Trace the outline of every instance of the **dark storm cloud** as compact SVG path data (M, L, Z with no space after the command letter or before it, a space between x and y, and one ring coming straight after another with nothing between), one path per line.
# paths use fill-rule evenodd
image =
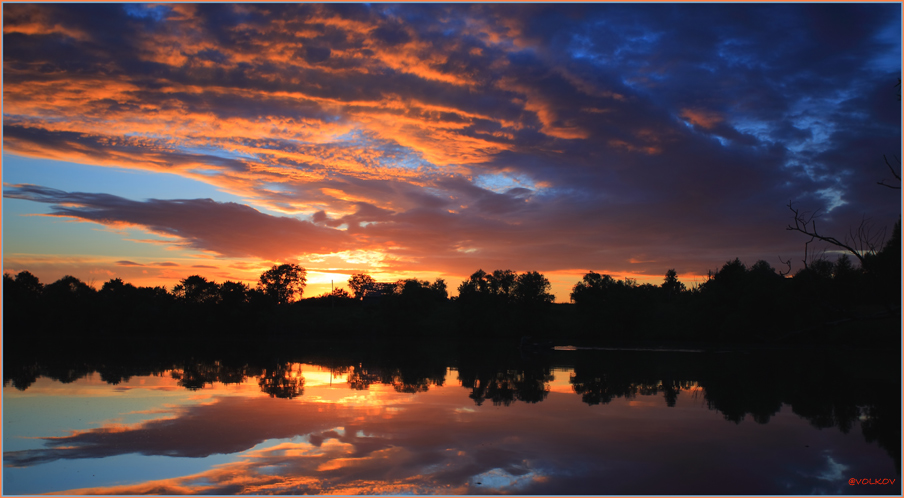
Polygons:
M553 271L581 267L659 273L672 266L699 273L735 256L771 259L799 248L800 240L785 232L789 200L825 213L824 230L840 234L865 216L887 226L900 216L900 202L874 183L888 175L881 155L900 152L900 34L901 5L889 4L372 4L166 4L161 6L4 4L5 148L24 154L164 170L174 167L187 176L206 164L210 182L275 209L304 213L326 227L347 226L361 247L404 256L419 268L458 272L490 264Z

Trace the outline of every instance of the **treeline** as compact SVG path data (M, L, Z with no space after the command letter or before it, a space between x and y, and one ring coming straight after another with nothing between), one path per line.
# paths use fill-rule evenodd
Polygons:
M578 308L582 331L577 340L594 342L594 337L617 341L643 338L653 340L693 340L727 342L822 341L833 334L848 335L862 330L858 342L869 343L872 335L884 334L884 339L899 338L901 302L900 222L882 251L866 255L862 266L856 267L845 253L834 262L822 257L808 263L791 278L787 278L762 259L749 267L738 259L726 262L718 271L710 271L706 282L688 290L672 269L667 272L662 285L638 284L630 279L621 280L591 272L572 288L571 298Z
M883 317L879 328L900 328L900 222L883 250L867 256L857 268L845 254L834 261L815 259L788 279L763 260L749 266L737 259L727 262L700 285L688 289L674 270L668 270L661 285L640 284L630 279L620 280L591 271L575 284L569 297L575 306L554 305L548 278L535 271L518 274L510 270L477 271L457 287L458 295L450 300L445 280L402 279L395 282L378 282L366 274L354 274L347 283L352 292L341 289L316 297L301 299L307 282L305 269L293 264L277 265L262 273L255 287L232 281L217 283L199 275L188 276L170 291L164 287L136 287L117 278L109 280L98 290L70 275L45 286L30 271L4 275L4 337L82 338L92 335L134 336L151 334L185 339L269 334L294 339L319 337L326 331L348 339L452 335L463 340L517 340L530 336L533 343L592 345L638 341L766 342L823 340L828 326L844 331L846 322L860 327L862 319Z
M456 302L465 306L480 305L489 310L511 305L514 311L552 303L549 280L535 271L518 275L510 271L487 274L479 272L459 288L460 295L450 301L445 281L441 278L431 282L415 279L404 279L389 283L376 281L366 274L354 274L348 281L354 295L343 289L302 300L307 281L305 269L293 264L282 264L263 272L255 288L234 280L218 283L196 274L183 279L170 291L164 287L138 287L117 278L106 281L98 291L74 276L66 276L46 286L28 271L4 275L5 337L14 339L30 336L54 339L96 336L134 336L152 334L183 339L256 335L316 335L326 329L347 337L386 334L409 337L413 328L423 336L453 332L457 324Z
M198 337L223 336L266 325L260 320L291 301L305 286L306 272L297 265L286 264L274 267L262 274L256 289L239 282L228 281L219 284L196 274L182 280L170 291L162 286L138 287L117 278L107 281L97 290L73 276L66 276L45 286L31 272L23 271L16 275L4 274L4 341L45 338L50 339L84 339L93 336L115 336L124 337L156 334L167 337Z

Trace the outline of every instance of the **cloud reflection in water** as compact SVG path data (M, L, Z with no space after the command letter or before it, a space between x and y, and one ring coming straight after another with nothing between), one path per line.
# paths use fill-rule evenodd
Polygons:
M703 400L683 395L671 408L663 397L641 394L642 401L618 397L603 405L588 405L579 394L551 391L538 403L478 404L467 396L471 389L447 382L413 394L390 383L373 383L365 390L350 389L347 383L312 382L295 398L271 397L253 389L225 389L218 384L185 395L209 394L202 403L176 407L169 417L127 425L108 425L46 440L45 448L10 452L4 454L5 467L39 466L56 460L115 458L131 455L203 458L218 454L231 455L231 460L186 476L128 484L66 490L65 494L407 494L514 493L518 494L731 493L775 492L778 483L791 483L788 493L839 492L843 489L825 480L827 448L833 450L831 461L851 475L887 464L880 453L863 454L862 441L835 431L816 431L784 408L767 423L727 423L720 412L707 409ZM258 388L256 378L246 384Z

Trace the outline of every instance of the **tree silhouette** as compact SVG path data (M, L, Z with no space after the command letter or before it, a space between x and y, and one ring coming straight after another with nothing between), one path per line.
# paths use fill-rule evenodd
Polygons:
M513 292L513 296L516 302L523 305L532 307L552 303L555 299L553 295L548 292L551 288L551 284L543 275L535 271L520 274L516 279Z
M92 296L96 293L95 289L89 286L74 276L67 275L57 281L44 287L44 295L53 300L80 300Z
M219 285L212 281L209 281L204 277L197 275L192 275L182 280L174 287L173 292L177 299L187 303L198 304L212 304L217 302L219 298L220 289Z
M225 306L230 307L239 306L247 302L248 296L248 286L240 282L226 281L219 287L219 302Z
M511 299L514 293L517 276L512 270L496 270L491 274L486 274L486 280L491 292L496 295L506 296L507 298Z
M350 289L352 289L355 299L362 300L367 293L368 292L373 290L376 282L373 278L366 274L362 273L358 273L351 276L348 281Z
M332 297L340 299L353 299L350 293L344 289L340 288L336 288L331 292L325 295Z
M591 309L598 308L606 304L609 295L621 282L608 275L602 275L590 270L581 280L573 286L570 298L579 308L586 309Z
M492 306L500 306L515 302L515 292L518 276L511 270L495 270L492 274L479 269L458 287L459 299L468 302Z
M126 317L134 316L135 309L143 300L142 296L139 296L138 289L130 283L125 283L119 278L114 278L104 283L98 294L101 299L101 304L105 307L105 311L104 315L112 322L121 324Z
M490 287L487 278L487 273L480 268L458 287L459 296L463 298L478 294L484 294L488 293Z
M22 297L33 299L38 299L43 292L44 287L36 276L27 271L21 271L16 276L14 280L17 287L21 293Z
M447 297L446 285L444 280L438 279L432 284L427 281L415 279L407 279L396 282L393 294L400 299L404 303L417 306L425 305L434 302L446 301Z
M444 279L440 278L436 278L433 284L429 285L432 292L433 291L434 296L437 300L444 301L448 299L447 285Z
M738 292L745 280L747 269L746 265L737 258L733 260L727 261L719 271L715 273L710 272L708 281L703 285L711 288L719 288L724 293L731 293Z
M102 294L121 295L135 289L133 285L129 283L125 283L119 278L115 278L104 283L100 291Z
M666 274L663 284L661 286L666 292L669 297L672 297L684 291L686 286L677 279L678 275L674 269L669 269Z
M871 297L885 306L890 312L895 309L900 310L901 300L901 279L902 275L901 244L901 219L899 218L892 231L892 236L885 244L881 251L867 255L864 259L863 269L868 284L871 288Z
M262 290L264 294L278 304L284 304L293 302L296 297L301 298L306 282L306 270L297 264L282 264L284 265L275 266L261 274L259 281L258 288Z

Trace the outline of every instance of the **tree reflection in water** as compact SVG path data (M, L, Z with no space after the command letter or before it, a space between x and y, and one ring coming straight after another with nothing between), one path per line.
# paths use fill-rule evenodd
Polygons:
M457 370L457 379L478 408L488 400L495 406L509 407L516 402L539 404L548 398L555 370L568 371L568 384L586 405L605 405L617 398L633 399L639 396L661 396L667 407L673 407L689 392L732 423L739 423L749 415L756 423L767 424L785 405L816 428L835 428L847 434L859 424L864 440L877 443L891 455L900 471L901 427L899 358L877 360L872 352L818 351L752 351L728 353L695 353L616 351L565 351L525 358L517 354L502 354L464 349L456 360L435 360L426 355L399 355L383 358L318 355L315 362L299 355L291 361L276 360L265 355L223 359L194 355L189 359L159 357L155 361L135 359L141 356L109 356L84 360L78 355L53 356L4 354L4 384L24 392L41 376L67 384L98 371L101 380L115 386L135 376L168 375L188 390L199 390L217 383L240 384L255 379L261 391L274 398L293 399L305 395L305 378L301 363L327 364L331 374L343 375L349 389L363 392L376 384L391 386L395 392L416 395L445 384L448 367Z
M260 375L261 369L250 367L246 364L236 365L226 365L219 361L205 361L192 359L178 362L170 372L170 376L177 381L179 385L190 390L198 390L217 382L227 385L232 384L241 384L249 377ZM119 378L129 379L124 374L120 374ZM102 380L105 373L102 371ZM159 375L161 372L152 372Z
M494 406L510 406L515 400L530 403L536 403L545 400L550 390L549 383L555 379L549 368L536 365L531 365L522 370L510 369L498 370L493 372L488 369L482 369L482 371L464 370L459 371L459 380L465 388L471 389L469 396L477 406L481 406L485 400L491 400Z
M258 383L262 391L276 398L291 399L303 395L304 389L305 379L302 372L302 365L299 363L286 363L284 364L279 364L275 369L265 370L261 376Z

